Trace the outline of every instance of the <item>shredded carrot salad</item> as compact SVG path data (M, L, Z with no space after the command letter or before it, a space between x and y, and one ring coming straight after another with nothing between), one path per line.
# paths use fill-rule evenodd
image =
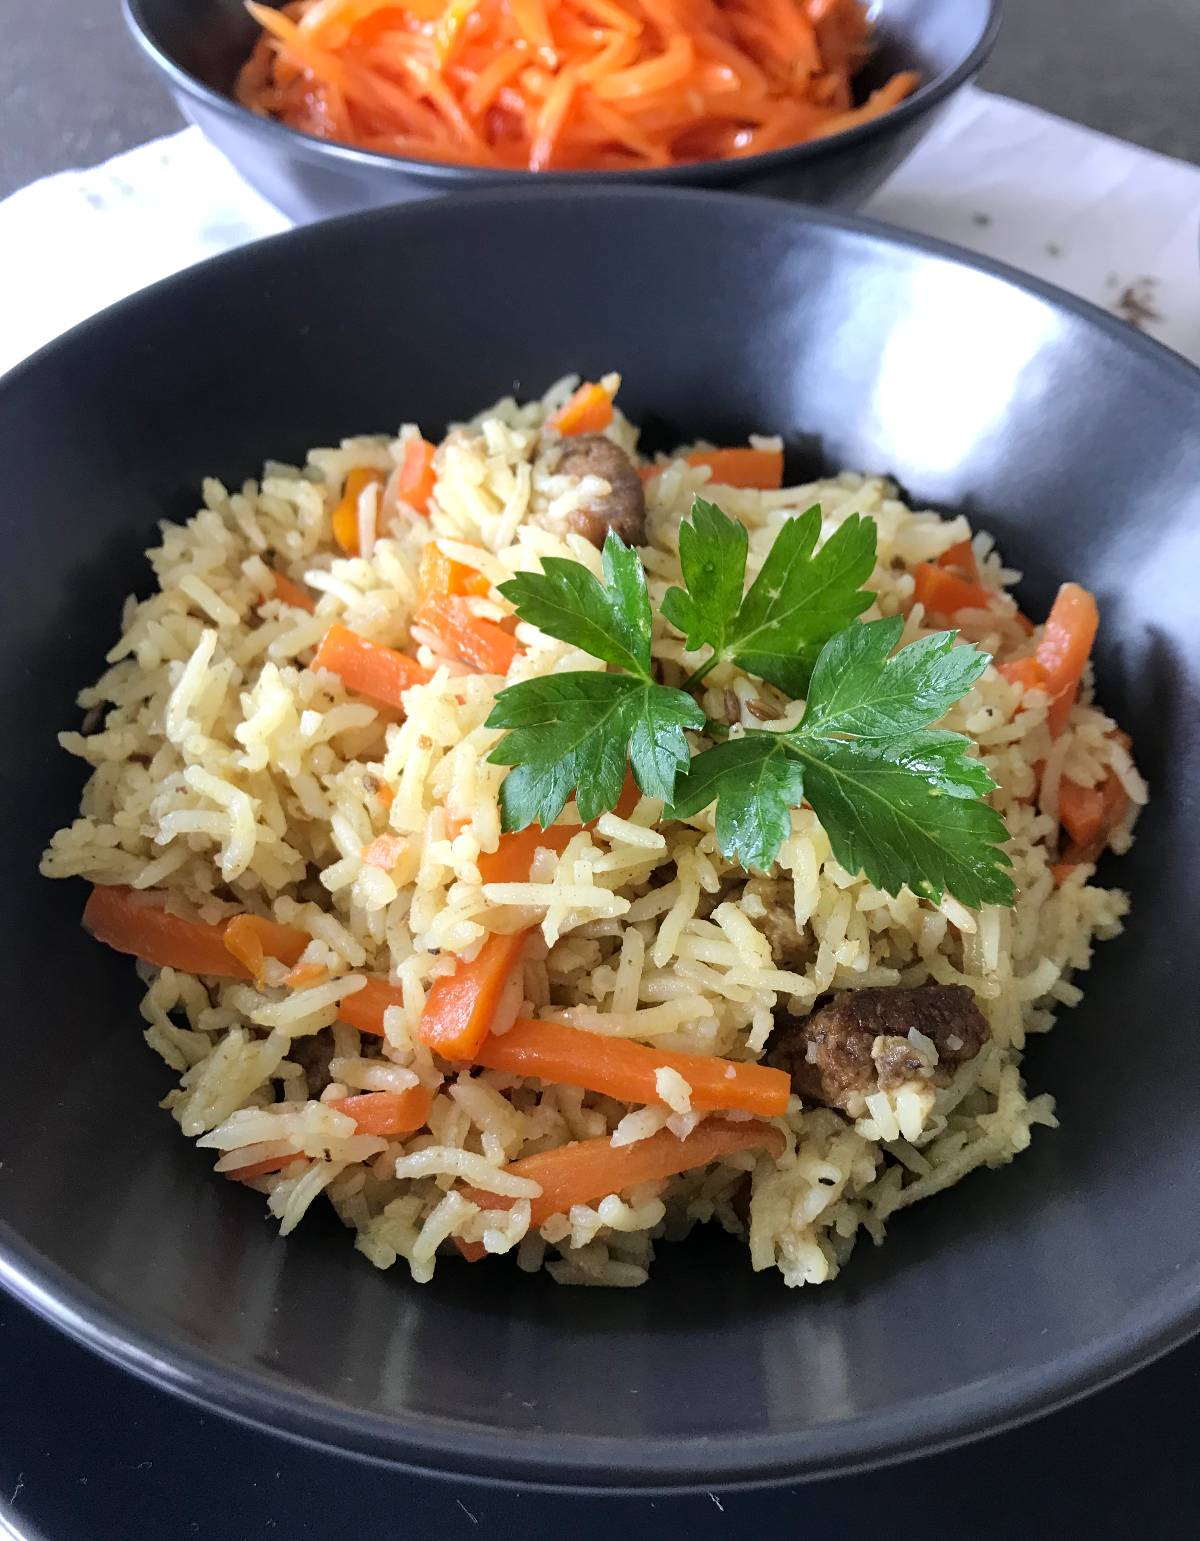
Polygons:
M861 105L854 105L850 82L871 53L871 27L863 0L405 0L300 0L279 10L247 0L262 33L237 83L238 100L301 131L368 149L414 158L512 170L627 170L757 154L833 133L880 115L915 90L919 78L911 72L895 73Z

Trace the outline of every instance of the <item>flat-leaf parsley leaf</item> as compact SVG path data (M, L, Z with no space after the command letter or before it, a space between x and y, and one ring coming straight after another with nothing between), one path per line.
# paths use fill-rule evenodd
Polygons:
M690 520L681 525L679 535L680 566L686 587L668 589L661 606L664 617L686 635L689 651L707 645L714 650L688 681L694 685L721 661L729 661L796 697L804 695L821 646L869 606L874 596L860 587L874 571L877 529L872 519L852 514L833 533L818 552L815 548L823 526L819 505L782 525L757 577L743 597L747 547L746 529L714 505L697 497Z
M651 670L651 608L640 558L610 530L602 553L603 586L580 562L546 557L543 574L522 574L500 586L522 619L626 672L619 674L576 670L522 682L499 693L486 725L510 730L489 757L492 762L512 767L500 789L501 827L511 833L536 822L548 828L573 794L584 822L617 806L628 764L641 791L666 801L672 797L677 773L688 764L691 752L683 730L703 728L706 716L690 694L657 684Z
M966 905L1012 904L1011 862L1000 847L1008 835L1002 818L981 799L995 784L983 763L969 756L971 741L962 735L925 728L962 696L988 665L989 657L970 646L954 646L955 632L932 634L889 656L903 628L898 617L851 626L827 643L817 661L803 718L795 728L780 732L754 730L698 755L678 782L669 816L687 819L716 800L716 831L722 852L749 867L767 868L790 828L790 810L806 797L828 835L835 857L849 872L863 871L876 886L894 895L903 885L938 902L948 888Z

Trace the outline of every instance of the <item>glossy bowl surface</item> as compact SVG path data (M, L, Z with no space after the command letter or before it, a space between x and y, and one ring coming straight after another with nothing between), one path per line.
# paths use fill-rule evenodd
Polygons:
M1133 1368L1192 1332L1200 1309L1200 1081L1196 872L1200 863L1200 374L1112 318L933 243L767 200L629 189L470 195L313 226L199 266L141 293L53 344L0 383L0 457L10 494L0 506L7 560L0 569L0 809L0 924L11 954L0 1089L0 1275L9 1288L83 1342L162 1385L267 1426L396 1462L524 1482L701 1488L851 1469L969 1437L1042 1410ZM634 1292L572 1291L497 1265L445 1265L429 1287L369 1267L331 1219L314 1216L282 1242L257 1195L218 1180L157 1105L173 1078L142 1043L134 969L78 929L84 887L35 875L43 842L76 809L81 771L54 743L116 634L123 596L149 582L142 555L161 516L187 517L206 473L236 482L311 445L418 419L429 434L505 392L536 393L564 371L623 370L622 404L652 445L780 432L796 477L847 467L892 474L915 503L964 511L1001 541L1027 614L1042 616L1065 576L1096 590L1104 618L1095 659L1103 702L1132 734L1155 796L1118 878L1135 896L1128 932L1099 949L1085 1000L1028 1053L1031 1085L1055 1093L1063 1123L1016 1162L896 1218L885 1248L863 1244L835 1285L791 1293L720 1234L661 1249L652 1284Z
M608 182L744 189L811 203L853 207L862 202L919 142L953 94L979 71L992 47L999 26L1000 0L882 0L878 6L878 50L859 83L868 92L898 69L917 68L925 82L914 95L882 118L820 141L754 157L614 175L582 172L530 174L420 162L355 149L309 136L247 111L230 98L233 84L258 32L240 0L121 0L132 33L161 74L184 115L196 123L254 187L297 223L457 191L539 183L562 186Z

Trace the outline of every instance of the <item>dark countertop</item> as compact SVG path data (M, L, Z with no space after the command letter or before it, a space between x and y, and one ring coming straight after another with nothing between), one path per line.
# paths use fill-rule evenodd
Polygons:
M1197 70L1200 65L1200 3L1196 0L1147 0L1140 6L1112 0L1007 0L1005 28L982 80L983 85L1165 153L1200 162L1200 113L1196 105ZM8 14L4 49L0 51L0 198L37 177L72 166L94 164L121 150L181 126L182 121L157 79L126 36L117 0L0 0L0 15ZM70 39L72 68L63 70L60 51L64 39Z
M0 1535L34 1541L243 1541L259 1536L289 1541L334 1541L396 1535L431 1541L444 1538L597 1541L615 1532L634 1541L674 1532L696 1541L834 1534L842 1541L873 1541L887 1531L919 1531L933 1541L1041 1541L1086 1533L1096 1541L1188 1541L1200 1531L1200 1465L1195 1458L1200 1341L1072 1409L971 1447L888 1471L761 1494L721 1494L671 1499L563 1498L411 1476L318 1453L206 1414L132 1380L67 1341L0 1296ZM1008 23L983 84L1158 150L1200 162L1200 115L1194 103L1200 51L1200 0L1153 0L1141 11L1120 0L1008 0ZM5 50L0 53L0 196L55 169L90 164L180 124L176 111L124 33L115 0L0 0L9 13ZM70 38L73 67L64 71L58 49Z

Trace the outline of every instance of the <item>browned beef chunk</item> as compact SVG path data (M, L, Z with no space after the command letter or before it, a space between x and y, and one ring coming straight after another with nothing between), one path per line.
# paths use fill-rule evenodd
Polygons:
M745 884L744 895L760 899L766 913L761 917L751 917L752 923L767 937L775 963L784 968L803 967L812 951L809 937L795 925L794 890L792 881L755 876Z
M627 545L642 545L645 541L645 503L642 482L628 456L616 443L602 435L585 434L565 440L554 470L559 474L576 477L594 476L606 482L610 490L569 516L561 533L569 531L580 534L597 547L602 547L609 529L613 529Z
M310 1098L317 1099L330 1080L330 1065L334 1052L334 1039L332 1029L327 1027L314 1034L295 1039L291 1046L288 1058L304 1070L307 1091Z
M788 1071L795 1091L804 1099L838 1107L858 1117L864 1096L914 1080L929 1079L944 1085L953 1069L976 1055L988 1037L989 1028L969 987L929 985L916 988L880 988L841 992L805 1019L779 1013L765 1059L768 1064ZM927 1059L907 1036L912 1028L934 1042L939 1056L932 1074Z

